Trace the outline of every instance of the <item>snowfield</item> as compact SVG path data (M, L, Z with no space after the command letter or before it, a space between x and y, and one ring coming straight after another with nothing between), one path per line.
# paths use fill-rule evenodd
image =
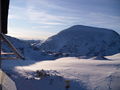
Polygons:
M112 56L107 56L108 60L94 60L94 58L88 59L81 59L73 57L60 58L60 59L53 60L39 61L29 60L21 61L23 60L9 61L3 61L3 67L5 71L9 73L12 78L16 83L18 90L116 90L120 90L120 53ZM42 69L48 71L52 75L41 79L35 76L36 70L40 70ZM65 89L66 81L67 80L69 80L70 84L70 88L66 89ZM52 84L49 83L52 82Z

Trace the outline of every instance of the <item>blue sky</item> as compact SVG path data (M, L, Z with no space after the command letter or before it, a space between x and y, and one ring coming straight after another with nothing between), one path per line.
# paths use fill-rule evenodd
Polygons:
M19 38L30 39L45 39L57 33L62 30L74 25L85 25L113 29L119 33L120 33L120 0L12 0L10 1L9 18L8 27L9 31L8 35L14 36Z

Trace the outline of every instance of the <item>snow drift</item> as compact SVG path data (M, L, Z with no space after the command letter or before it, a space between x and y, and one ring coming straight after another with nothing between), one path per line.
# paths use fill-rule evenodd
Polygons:
M114 31L112 30L102 28L92 27L80 25L75 25L58 33L58 34L51 37L46 40L40 47L41 50L48 52L56 52L69 54L71 56L99 56L112 55L120 52L120 35Z

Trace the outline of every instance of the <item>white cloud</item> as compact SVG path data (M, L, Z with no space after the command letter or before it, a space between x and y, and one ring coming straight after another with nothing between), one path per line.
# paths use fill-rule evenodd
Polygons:
M41 22L45 22L49 21L47 22L54 21L61 21L61 19L62 17L49 14L45 12L43 12L32 10L28 10L28 16L30 20L35 21Z
M9 20L14 20L12 19L17 20L25 20L30 23L40 24L53 25L61 25L65 23L68 23L69 21L72 22L75 17L67 16L57 15L48 13L47 11L40 11L31 6L32 7L22 7L16 6L12 6L10 7Z
M33 9L35 8L28 8L27 12L28 18L30 21L31 19L31 23L45 24L50 25L60 25L70 22L74 22L75 18L76 20L77 18L73 16L74 17L70 16L65 16L59 15L59 16L54 14L50 14L46 11L47 12L43 11L38 11Z
M120 21L120 16L116 16L105 14L101 13L97 13L93 12L94 13L90 13L89 16L92 17L93 17L99 20L105 20L106 19L114 21Z
M9 9L8 19L12 20L10 19L15 20L19 20L17 19L21 20L19 19L24 20L25 20L27 16L27 14L25 13L27 9L25 7L13 6L11 5Z
M102 26L108 28L115 29L113 28L118 29L120 28L119 24L120 26L120 16L114 16L106 14L98 13L90 13L88 17L88 18L92 18L89 20L94 19L92 22L97 25L100 25L102 28Z
M66 6L61 6L56 3L56 1L48 0L29 0L29 2L27 2L29 7L33 6L35 9L35 6L37 10L37 7L42 6L49 9L49 8L52 9L57 10L60 11L58 10L68 12L77 13L81 11L76 9L65 7ZM65 2L67 1L62 1ZM68 3L69 3L69 2L68 1Z
M20 18L16 15L10 14L8 17L8 19L17 19Z

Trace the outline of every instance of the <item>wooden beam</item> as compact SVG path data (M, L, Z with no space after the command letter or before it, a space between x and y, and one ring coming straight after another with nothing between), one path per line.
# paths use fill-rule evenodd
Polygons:
M18 57L1 57L1 60L14 60L18 59Z
M0 33L1 37L8 45L13 51L15 55L19 58L24 59L24 58L17 50L12 44L6 37L5 35L1 33L1 35Z
M1 52L1 55L15 55L15 53L14 53L6 52L8 53L4 52Z
M1 0L0 1L0 34L1 32L1 27L2 29L1 24L2 26L1 21ZM0 37L0 52L1 50L1 35ZM1 68L1 64L2 62L0 57L0 59L0 70ZM2 89L0 84L0 90ZM1 54L0 56L1 58Z

